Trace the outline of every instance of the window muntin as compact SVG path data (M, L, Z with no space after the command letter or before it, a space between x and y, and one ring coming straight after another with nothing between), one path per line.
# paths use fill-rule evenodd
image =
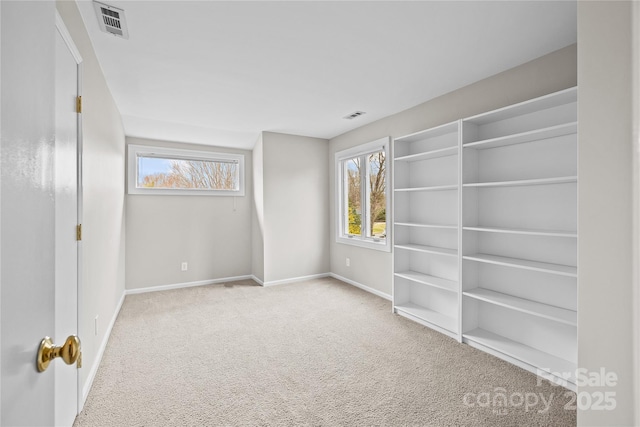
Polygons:
M129 145L129 182L128 186L129 194L189 194L212 195L244 195L244 156L236 154L207 152Z
M389 174L388 156L389 138L385 138L376 141L336 153L336 172L338 205L337 220L337 242L344 243L390 251L390 243L387 237L388 228L387 213L389 209L389 202L387 193Z

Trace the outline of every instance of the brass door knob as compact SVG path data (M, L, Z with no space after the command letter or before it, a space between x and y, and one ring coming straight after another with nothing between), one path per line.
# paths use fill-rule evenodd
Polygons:
M70 365L76 362L80 354L80 339L74 335L70 335L62 346L55 346L51 338L47 336L41 341L37 356L37 368L39 372L43 372L48 368L50 361L60 356L66 364Z

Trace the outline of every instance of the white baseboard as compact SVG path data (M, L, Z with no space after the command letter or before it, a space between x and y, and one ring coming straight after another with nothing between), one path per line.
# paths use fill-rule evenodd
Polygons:
M128 295L169 290L175 289L192 287L208 285L212 284L230 282L251 279L256 280L255 276L249 275L244 275L242 276L236 276L217 279L213 279L181 283L148 287L125 290L125 294Z
M105 334L94 361L82 391L82 408L85 403L92 386L103 356L114 325L123 304L126 294L126 290L122 295L118 303L110 322L107 327Z
M385 299L390 301L392 300L392 296L388 294L372 288L357 282L334 273L329 273L330 277L332 277L336 279L344 282L368 292Z
M264 286L264 284L263 280L259 279L257 276L253 275L251 275L251 279L258 283L259 285Z
M267 281L263 282L257 281L265 287L299 282L303 281L316 279L329 277L331 273L321 273L323 274L318 274L298 277L280 280L272 281ZM255 281L258 278L254 278Z

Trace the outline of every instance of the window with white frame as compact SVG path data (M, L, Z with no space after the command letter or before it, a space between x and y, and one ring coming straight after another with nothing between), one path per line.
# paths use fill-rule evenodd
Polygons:
M211 195L244 196L244 154L222 153L137 145L128 145L128 194L167 195Z
M335 153L337 211L336 218L337 242L386 251L390 251L389 224L390 200L387 193L389 186L389 136L375 141Z

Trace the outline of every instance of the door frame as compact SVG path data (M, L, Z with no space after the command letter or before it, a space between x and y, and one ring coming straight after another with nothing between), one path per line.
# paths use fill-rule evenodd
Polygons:
M82 179L83 173L82 168L83 144L82 121L82 115L81 108L77 115L77 134L76 151L77 173L77 219L78 225L81 225L83 220L83 194ZM77 64L77 96L82 97L83 59L72 38L59 12L56 9L56 29L61 36L71 53ZM82 240L77 241L77 324L78 329L77 334L82 330L81 326L82 314L81 310L82 306L83 285L82 278ZM82 388L81 374L78 370L77 381L77 405L76 414L79 414L83 407L84 403Z

